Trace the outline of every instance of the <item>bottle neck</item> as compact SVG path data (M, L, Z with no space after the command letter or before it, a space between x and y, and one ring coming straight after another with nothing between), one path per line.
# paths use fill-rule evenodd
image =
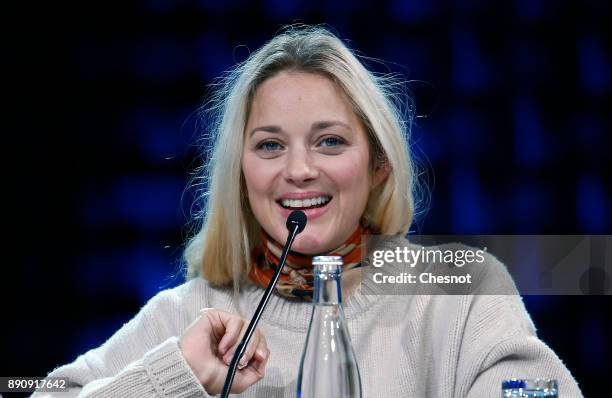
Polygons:
M341 273L338 271L321 271L317 270L314 275L314 284L313 301L315 305L319 304L328 305L339 305L342 303L341 280Z

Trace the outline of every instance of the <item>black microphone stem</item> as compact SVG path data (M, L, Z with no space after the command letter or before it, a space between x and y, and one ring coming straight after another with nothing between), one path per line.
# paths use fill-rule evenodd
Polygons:
M280 259L279 265L275 271L272 279L269 283L249 325L239 345L238 345L230 364L222 392L221 397L227 398L229 394L238 364L243 355L262 314L264 309L279 278L281 271L284 266L289 250L296 236L299 232L300 226L296 223L290 231L285 246Z

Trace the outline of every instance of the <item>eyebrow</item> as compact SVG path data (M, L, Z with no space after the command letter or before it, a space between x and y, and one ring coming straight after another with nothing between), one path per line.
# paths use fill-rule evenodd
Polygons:
M325 129L336 125L344 127L351 131L353 130L349 125L343 122L334 120L328 121L321 121L313 123L311 127L311 131L317 131ZM269 125L257 127L251 130L248 137L250 137L257 131L263 131L271 133L282 133L283 129L279 126L275 125Z

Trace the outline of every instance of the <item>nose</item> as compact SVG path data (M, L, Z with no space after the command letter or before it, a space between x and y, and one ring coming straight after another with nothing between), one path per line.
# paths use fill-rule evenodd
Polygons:
M296 148L289 153L289 154L284 172L284 176L287 181L298 186L303 185L318 178L318 169L312 158L312 154L305 148Z

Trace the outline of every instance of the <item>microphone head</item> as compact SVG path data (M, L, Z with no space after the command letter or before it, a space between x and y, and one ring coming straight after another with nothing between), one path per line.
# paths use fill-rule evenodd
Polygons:
M286 227L290 232L294 229L296 225L298 226L296 234L301 233L305 227L307 222L307 218L304 212L299 210L294 210L289 216L286 223Z

